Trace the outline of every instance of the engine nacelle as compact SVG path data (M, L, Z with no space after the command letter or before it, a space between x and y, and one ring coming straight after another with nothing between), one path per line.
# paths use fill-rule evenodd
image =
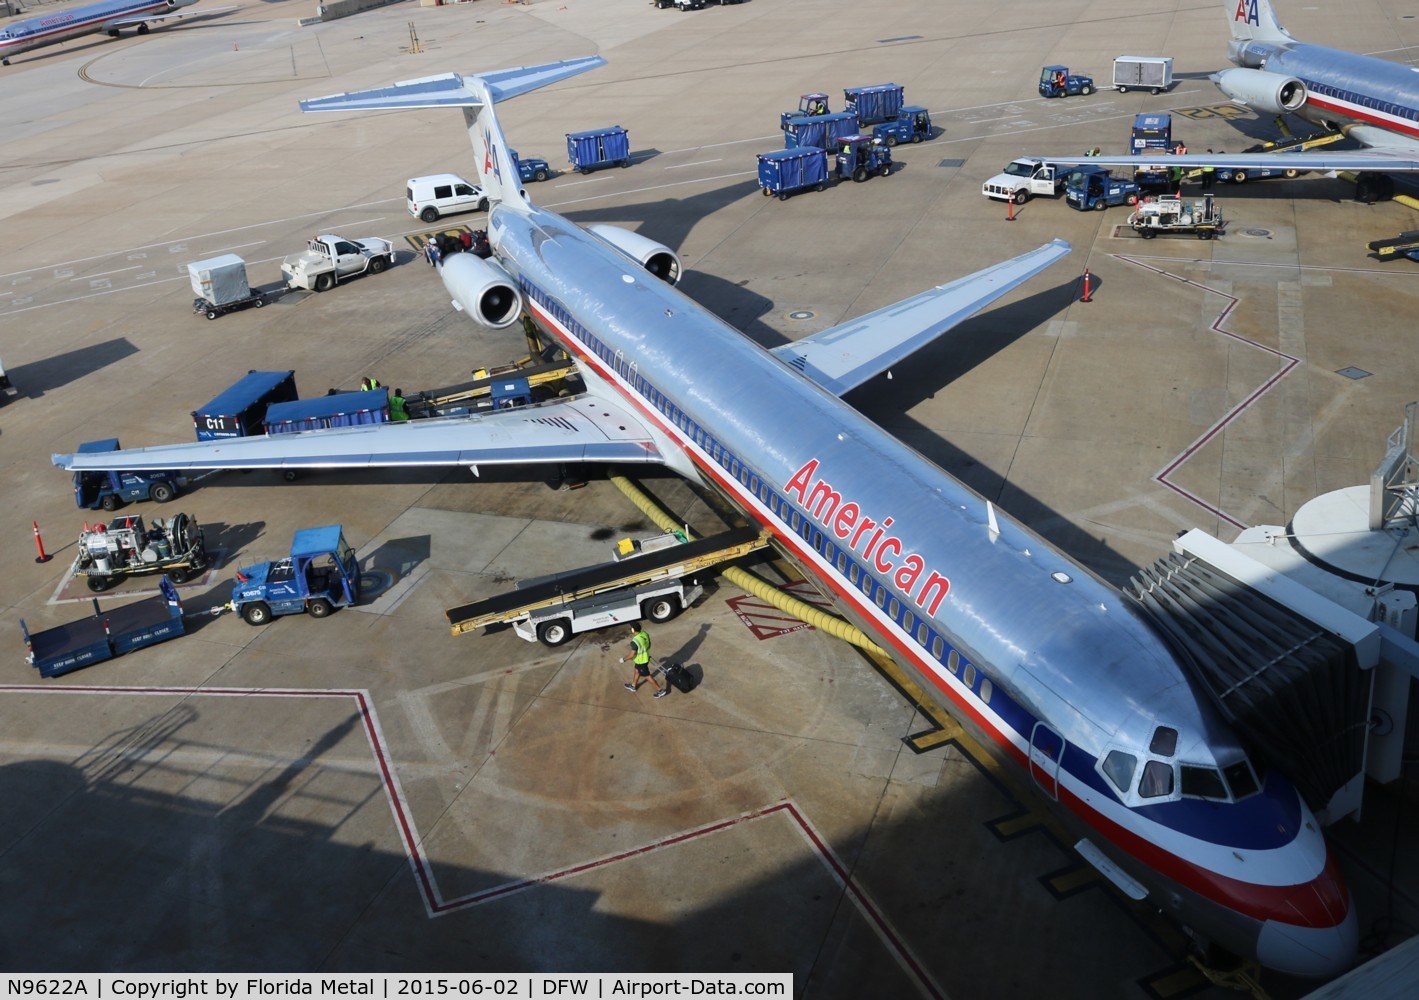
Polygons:
M671 249L648 238L622 228L608 225L592 225L587 230L640 265L652 275L673 286L678 283L682 272L681 261Z
M1212 78L1221 91L1232 99L1241 102L1258 111L1270 114L1276 114L1296 112L1305 104L1308 96L1304 83L1296 78L1260 70L1244 68L1233 68L1215 74Z
M512 325L522 313L522 298L514 281L500 265L466 252L449 254L443 259L440 269L442 279L455 307L486 327L497 329Z

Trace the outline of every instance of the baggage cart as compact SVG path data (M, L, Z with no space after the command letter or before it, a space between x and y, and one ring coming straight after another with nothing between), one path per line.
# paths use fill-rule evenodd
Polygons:
M225 313L250 306L263 307L267 299L263 292L252 289L249 284L243 259L233 253L187 264L188 272L194 294L193 313L205 315L208 320L214 320Z
M183 635L185 631L181 601L174 586L165 579L159 582L162 594L106 611L101 611L97 598L93 599L94 614L78 621L31 633L23 619L20 623L28 651L26 660L38 670L42 678L53 678L161 642Z
M1120 93L1126 93L1131 89L1146 89L1155 95L1169 89L1173 82L1173 57L1150 57L1121 55L1115 58L1113 65L1113 86Z
M619 125L604 128L566 134L568 159L574 172L586 173L595 167L615 164L624 168L630 165L629 143L627 130Z
M827 185L828 177L828 157L825 149L814 147L796 147L758 155L758 169L759 185L764 196L776 195L784 201L792 192L809 188L822 192Z

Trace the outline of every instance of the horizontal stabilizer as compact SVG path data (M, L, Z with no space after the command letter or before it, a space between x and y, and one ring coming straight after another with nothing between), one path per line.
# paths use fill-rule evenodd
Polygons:
M1072 247L1065 241L1055 240L1032 251L906 299L840 325L774 349L773 354L827 390L839 396L893 366L1069 253Z
M451 73L399 82L385 87L302 100L299 105L304 112L315 112L482 106L484 100L477 88L469 85L472 80L481 80L493 101L503 101L606 64L602 57L595 56L465 76Z

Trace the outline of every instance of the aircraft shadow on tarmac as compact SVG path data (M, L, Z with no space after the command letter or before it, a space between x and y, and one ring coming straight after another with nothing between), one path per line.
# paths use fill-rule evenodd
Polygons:
M12 382L26 398L40 398L48 391L67 385L138 353L138 348L125 338L120 337L15 366L7 370Z
M683 839L676 836L741 814L743 804L718 807L713 784L694 800L669 796L663 818L647 818L647 800L627 798L648 845L629 844L611 832L598 844L574 807L526 818L542 829L541 851L520 843L491 850L532 859L530 870L496 871L429 859L430 879L448 913L431 920L397 835L385 787L370 763L365 718L354 699L338 695L315 715L323 729L280 734L281 716L260 694L240 698L173 694L179 701L132 724L93 734L94 746L71 760L29 759L0 766L6 822L0 829L1 966L8 970L82 971L745 972L792 972L798 996L922 996L893 954L900 940L949 996L1028 995L1044 988L1059 1000L1099 997L1099 983L1137 983L1136 995L1199 995L1200 981L1184 992L1183 936L1093 878L1078 878L1080 862L1045 825L1020 821L1030 810L1009 783L952 776L971 756L953 742L933 756L939 781L885 783L872 826L834 833L834 862L891 924L878 933L808 837L814 810L795 804ZM657 714L625 724L655 728L616 752L656 747L657 761L639 761L685 790L705 781L697 728ZM593 791L578 783L602 764L569 735L562 745L543 745L549 787L537 789L536 801L578 800ZM1264 976L1273 997L1297 996L1315 986ZM492 822L463 836L518 836L512 824ZM446 828L423 842L458 851L459 835ZM261 734L246 746L229 745L233 728ZM617 809L604 795L593 812L605 822ZM541 676L518 697L526 703L550 679ZM726 785L726 803L743 799L745 790ZM511 808L494 793L484 809Z
M381 781L347 761L365 753L362 714L353 709L322 731L291 735L294 752L231 746L206 738L207 712L221 703L261 717L260 699L204 700L199 694L132 726L98 735L97 746L70 763L36 759L0 766L0 790L9 816L0 845L0 918L8 928L0 960L10 970L166 971L715 972L791 971L801 992L821 997L918 995L910 980L787 813L774 814L594 870L428 919L405 853L367 838L398 844ZM1097 997L1098 969L1116 969L1124 953L1136 975L1176 963L1135 927L1109 894L1095 889L1059 902L1034 881L1071 863L1053 837L1022 835L1002 844L987 824L1018 807L999 787L977 781L920 795L871 829L858 831L836 851L950 995L978 995L982 983L1007 971L982 967L980 939L1033 956L1014 975L1049 984L1055 998ZM448 901L460 900L540 873L491 871L434 861L430 871ZM721 819L711 801L696 809L670 809L656 839ZM993 901L972 911L972 934L951 933L960 918L953 904L973 899ZM656 739L674 760L687 735L672 728ZM589 859L552 852L541 862L563 871ZM702 768L663 763L680 781L691 787ZM41 912L60 933L19 933ZM591 855L606 858L631 846L609 836ZM764 848L787 860L781 866L757 857ZM646 913L628 917L620 905L633 901ZM271 724L251 722L269 738ZM565 823L583 823L567 809Z

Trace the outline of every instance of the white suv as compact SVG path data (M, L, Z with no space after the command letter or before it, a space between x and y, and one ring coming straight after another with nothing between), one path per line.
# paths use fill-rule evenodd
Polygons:
M454 174L441 174L409 179L407 187L407 208L410 214L419 218L426 223L433 223L443 215L473 211L487 211L488 201L479 187Z

